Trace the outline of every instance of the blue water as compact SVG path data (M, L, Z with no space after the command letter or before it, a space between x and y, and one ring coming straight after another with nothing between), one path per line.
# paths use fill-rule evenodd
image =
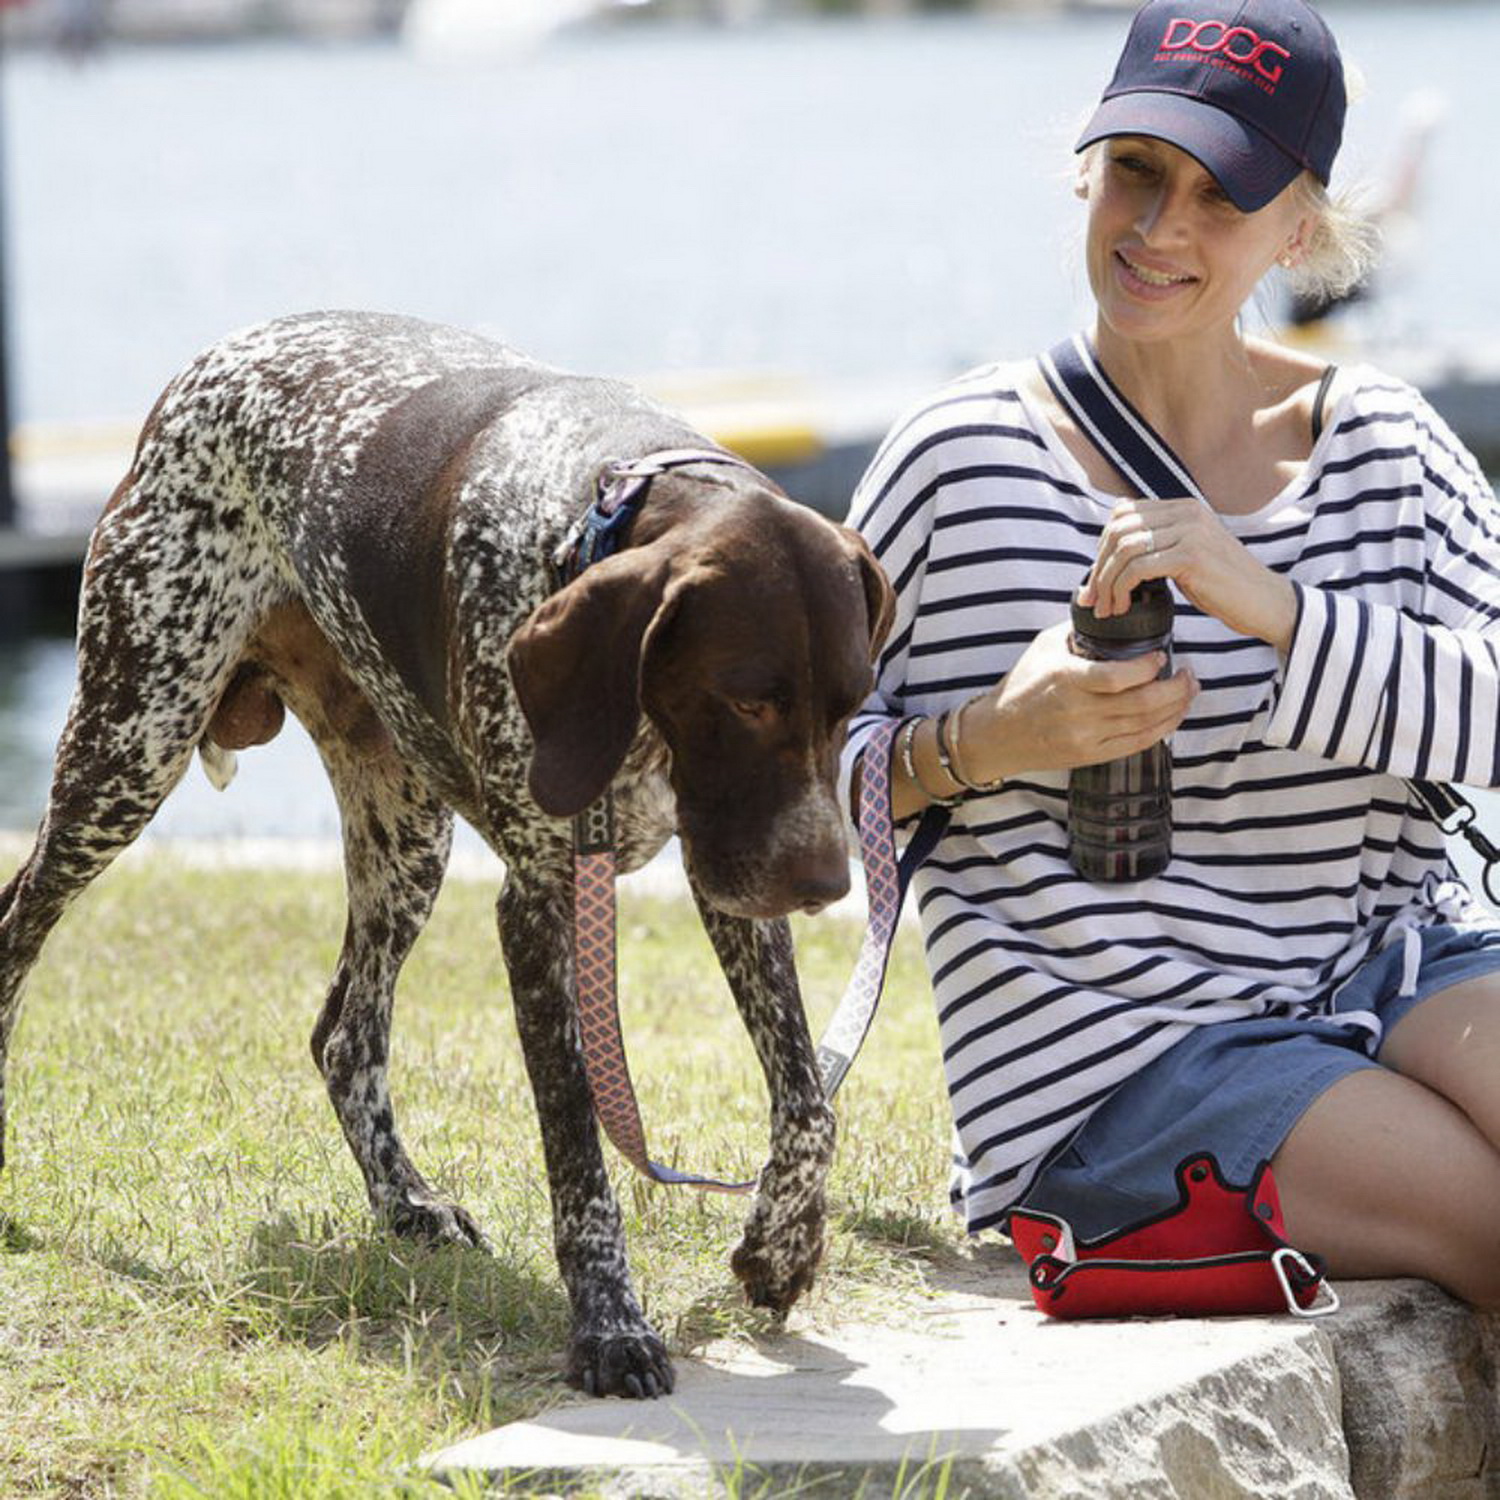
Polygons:
M1078 315L1081 285L1071 248L1079 211L1069 184L1071 130L1106 76L1122 31L1118 14L787 23L738 33L679 25L572 36L528 59L420 61L393 44L118 51L80 69L40 54L7 59L8 197L16 416L25 421L141 417L166 379L201 345L250 320L309 306L376 306L479 326L553 362L613 373L702 366L768 366L816 374L921 374L1048 343ZM1394 290L1392 317L1441 338L1500 332L1500 288L1492 272L1497 211L1487 191L1500 122L1492 59L1500 49L1500 6L1427 4L1326 7L1369 80L1369 99L1351 113L1346 161L1355 174L1384 168L1402 102L1424 87L1442 90L1450 109L1428 173L1424 251Z
M12 403L22 422L139 421L164 382L194 351L234 326L302 307L340 305L395 309L479 327L553 362L611 373L760 366L819 376L934 379L978 359L1037 348L1082 317L1084 287L1073 250L1079 211L1070 191L1070 135L1108 71L1123 28L1118 14L785 23L738 33L675 25L572 36L527 59L423 62L392 44L119 50L79 68L38 53L5 59ZM1443 343L1500 333L1500 287L1493 273L1496 209L1487 191L1500 116L1490 60L1500 48L1500 8L1489 4L1325 6L1370 95L1351 114L1345 160L1353 175L1378 177L1389 159L1402 103L1420 89L1440 89L1448 105L1423 188L1423 235L1390 275L1380 317L1388 329ZM216 795L195 768L152 827L154 837L232 833L332 837L337 815L306 737L291 724L276 743L245 755L233 789ZM37 819L72 676L69 644L39 640L0 654L0 827L26 827Z

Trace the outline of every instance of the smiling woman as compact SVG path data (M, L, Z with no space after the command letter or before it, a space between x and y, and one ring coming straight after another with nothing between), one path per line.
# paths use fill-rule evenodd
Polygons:
M1341 1275L1425 1274L1483 1306L1500 1306L1500 1107L1488 1082L1500 1061L1500 925L1454 873L1431 815L1410 796L1404 778L1500 785L1500 507L1472 458L1415 390L1366 366L1342 370L1245 333L1240 309L1273 267L1332 285L1364 268L1370 237L1327 193L1345 117L1343 63L1327 23L1303 0L1152 0L1137 13L1112 80L1078 143L1093 327L1040 361L980 367L902 417L863 481L852 517L898 586L897 620L845 755L851 774L881 722L903 720L891 802L899 818L939 801L956 803L946 837L916 877L959 1146L952 1194L971 1230L1002 1224L1017 1205L1066 1219L1082 1240L1171 1211L1179 1164L1208 1153L1235 1185L1273 1164L1292 1240ZM1068 863L1068 774L1137 753L1172 736L1174 765L1172 859L1158 875L1116 886L1094 885ZM1107 627L1147 580L1169 580L1176 601L1172 652L1090 661L1070 649L1069 605ZM1098 419L1059 374L1068 358L1145 449L1174 463L1181 487L1148 491L1101 449Z

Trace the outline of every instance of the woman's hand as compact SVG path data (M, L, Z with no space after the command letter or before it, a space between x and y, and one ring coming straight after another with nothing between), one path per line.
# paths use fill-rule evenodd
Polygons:
M1092 661L1073 654L1069 646L1070 624L1064 622L1040 632L997 687L965 705L962 720L962 760L969 778L983 782L1027 772L1059 770L1103 762L1148 748L1174 731L1187 712L1199 685L1186 668L1166 679L1156 680L1165 660L1161 652L1121 661Z
M1283 652L1289 649L1296 619L1296 596L1290 581L1266 568L1228 531L1214 511L1197 499L1125 500L1116 505L1102 535L1096 558L1078 599L1104 617L1125 612L1134 586L1148 579L1170 577L1188 600L1242 635L1261 638Z

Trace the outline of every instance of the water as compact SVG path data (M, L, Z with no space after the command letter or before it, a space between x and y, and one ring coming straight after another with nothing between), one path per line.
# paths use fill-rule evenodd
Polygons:
M574 36L529 59L422 62L390 44L125 50L78 68L39 54L5 59L13 411L23 423L140 419L174 370L228 328L298 308L339 305L394 309L482 328L552 362L614 374L706 367L769 367L828 377L912 377L917 387L978 359L1039 348L1078 321L1086 303L1072 246L1080 216L1069 179L1071 133L1107 74L1124 29L1119 15L926 18L894 22L801 22L736 33L681 26ZM1500 42L1500 6L1428 4L1324 7L1369 82L1370 101L1352 111L1345 159L1355 174L1377 172L1389 155L1403 98L1440 87L1449 104L1425 184L1423 252L1392 277L1383 318L1438 342L1500 333L1500 288L1492 273L1496 207L1485 192L1500 115L1488 60ZM232 791L216 795L195 768L153 825L152 835L265 834L333 837L338 820L311 746L292 723L272 745L245 754ZM39 639L0 655L0 828L34 824L71 682L71 646Z
M734 34L693 27L639 27L568 39L526 61L421 62L392 44L119 51L80 69L37 54L8 58L9 203L16 416L22 420L140 419L166 379L198 348L246 321L310 306L370 306L479 326L551 361L604 372L754 364L828 375L940 373L966 362L1048 344L1079 315L1081 286L1070 248L1080 212L1069 191L1070 133L1106 76L1123 31L1119 15L926 18L901 22L801 22ZM1427 4L1327 8L1370 81L1370 101L1351 112L1347 161L1356 170L1384 163L1402 101L1420 88L1441 88L1450 103L1427 182L1425 255L1401 285L1400 314L1436 338L1500 331L1500 289L1491 271L1497 209L1486 192L1500 117L1489 60L1500 45L1500 6Z

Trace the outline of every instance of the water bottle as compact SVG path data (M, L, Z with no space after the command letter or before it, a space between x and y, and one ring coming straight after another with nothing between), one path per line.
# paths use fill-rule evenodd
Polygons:
M1073 768L1068 785L1068 858L1076 870L1089 880L1111 883L1137 881L1159 873L1168 863L1171 851L1171 755L1164 740L1140 752L1102 764ZM1171 676L1172 595L1165 580L1147 580L1134 589L1126 613L1102 618L1075 601L1072 607L1072 645L1076 654L1092 660L1122 660L1163 649L1168 655L1159 677Z

